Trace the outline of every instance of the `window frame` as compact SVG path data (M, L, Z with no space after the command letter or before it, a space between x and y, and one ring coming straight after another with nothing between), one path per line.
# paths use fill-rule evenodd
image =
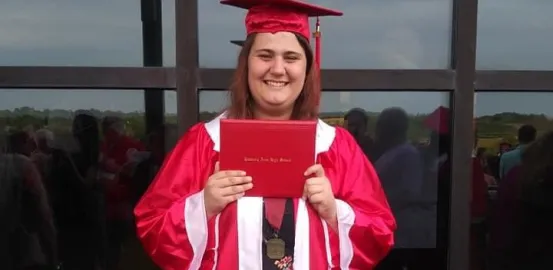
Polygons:
M324 89L340 89L344 91L387 89L393 91L408 89L412 91L441 91L448 88L452 94L453 135L452 148L452 180L448 255L448 270L469 270L470 213L469 209L472 143L474 135L472 131L475 91L553 91L553 71L475 70L478 0L453 0L452 14L451 55L449 68L440 70L367 69L352 70L322 69L322 85ZM150 128L162 119L164 105L162 95L164 90L177 91L177 109L179 131L180 135L198 121L198 89L225 89L234 70L230 69L202 68L199 65L198 22L198 0L175 0L176 61L175 67L162 67L160 58L161 16L161 0L141 0L144 48L144 67L62 67L0 66L0 88L21 89L145 89L145 108ZM144 12L151 9L153 13Z

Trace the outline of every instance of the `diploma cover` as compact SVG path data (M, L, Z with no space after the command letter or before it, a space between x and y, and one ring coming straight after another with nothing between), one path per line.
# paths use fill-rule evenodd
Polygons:
M246 192L246 196L281 198L298 198L302 196L305 182L307 177L303 175L306 170L315 163L315 145L317 121L275 121L253 120L221 119L220 129L220 170L244 170L253 180L253 188Z

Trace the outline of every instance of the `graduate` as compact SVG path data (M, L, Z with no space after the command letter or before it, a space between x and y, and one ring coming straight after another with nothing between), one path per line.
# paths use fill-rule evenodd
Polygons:
M243 196L257 182L244 172L219 170L218 161L220 146L220 120L224 118L276 120L317 120L320 94L319 54L311 49L309 17L324 16L340 16L340 12L294 0L227 0L220 3L249 10L245 19L247 35L239 54L237 67L230 87L230 103L225 112L207 123L198 123L185 133L166 160L155 179L135 208L137 232L146 250L158 266L165 270L190 269L260 270L371 269L388 253L394 243L393 236L396 224L374 168L349 132L341 128L329 126L319 119L316 134L316 163L305 169L306 180L303 197L295 199L274 199ZM316 37L320 38L317 25Z

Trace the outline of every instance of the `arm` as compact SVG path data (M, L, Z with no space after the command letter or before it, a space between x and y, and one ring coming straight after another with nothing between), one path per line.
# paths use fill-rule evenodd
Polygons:
M382 259L387 255L394 243L393 234L396 228L396 224L374 168L364 155L351 136L342 130L337 130L337 136L344 137L339 139L338 146L337 160L333 161L336 169L336 177L334 181L339 188L335 191L337 200L338 241L334 241L332 250L339 250L340 258L339 264L341 269L372 269ZM338 266L338 261L333 264Z
M198 269L202 263L208 243L208 236L213 236L214 224L207 222L204 203L203 185L208 173L206 169L212 147L210 149L207 142L211 142L202 125L197 125L190 130L179 142L164 163L155 179L138 203L134 211L136 218L137 233L146 251L160 268L165 270L188 269Z

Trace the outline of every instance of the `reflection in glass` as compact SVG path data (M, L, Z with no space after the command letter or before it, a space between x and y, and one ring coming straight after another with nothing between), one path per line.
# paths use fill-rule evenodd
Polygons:
M367 1L362 0L334 1L311 0L307 1L343 11L345 16L334 18L325 18L321 19L322 38L322 64L323 68L352 69L376 68L383 69L446 69L449 61L451 28L451 1L425 0ZM227 41L245 36L243 23L245 12L237 8L220 5L218 1L199 1L199 26L200 66L211 68L233 68L236 63L238 47Z
M426 269L444 269L440 256L445 256L443 252L447 242L447 223L450 174L449 152L451 147L449 99L448 93L423 92L334 92L326 91L322 94L320 119L331 125L341 126L349 130L374 166L379 176L398 224L395 249L377 269L402 269L402 267L422 267ZM223 111L227 103L227 91L200 91L200 121L207 121Z
M549 187L552 176L551 159L553 155L553 137L550 133L553 129L553 111L550 105L553 100L552 93L536 93L495 92L477 94L476 110L477 146L473 171L480 172L481 184L473 181L473 220L471 230L471 263L475 269L484 269L485 264L490 269L547 269L551 267L549 256L540 254L551 254L550 243L553 236L550 232L551 223L547 222L550 218L553 193Z
M478 4L477 54L476 63L477 69L508 70L553 70L553 64L548 57L543 56L553 54L553 40L550 35L544 34L553 32L553 19L550 15L550 11L553 10L553 2L536 0L524 1L480 0Z
M53 1L30 0L26 1L3 1L0 11L0 65L59 66L75 65L80 66L142 66L142 27L140 5L140 1L129 0L107 1L65 1L61 3ZM174 1L162 1L165 64L174 65L175 54L174 13Z
M37 269L53 269L61 265L66 269L155 269L154 265L144 253L134 233L132 208L149 185L164 159L166 136L173 133L171 125L160 125L147 134L144 119L144 91L88 90L19 90L0 90L0 153L1 169L11 172L2 182L20 175L26 178L23 185L14 189L22 192L21 202L8 196L8 203L21 206L21 212L14 213L13 218L20 214L24 217L21 221L26 230L17 232L18 241L25 244L15 251L12 263L16 265L37 264L45 267ZM176 118L175 113L168 111L169 118ZM16 163L9 163L15 157Z

